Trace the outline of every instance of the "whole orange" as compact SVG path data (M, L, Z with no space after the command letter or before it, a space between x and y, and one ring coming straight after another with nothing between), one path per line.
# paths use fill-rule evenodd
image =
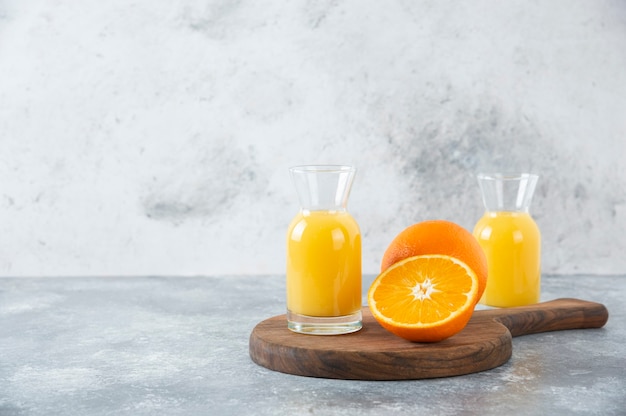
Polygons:
M401 231L390 243L383 256L381 264L381 273L394 264L409 257L435 254L451 256L460 260L469 266L477 276L479 281L478 294L478 299L480 299L487 283L488 269L487 260L483 250L473 235L463 227L450 221L442 220L430 220L414 224Z

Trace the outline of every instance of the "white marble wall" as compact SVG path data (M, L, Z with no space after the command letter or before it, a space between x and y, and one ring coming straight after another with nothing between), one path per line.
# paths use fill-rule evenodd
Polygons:
M384 1L108 0L1 0L0 5L0 276L283 273L284 263L284 232L298 206L286 167L303 163L354 163L359 169L349 206L361 226L364 238L364 272L376 274L383 250L397 232L414 222L435 217L453 220L470 229L483 211L473 174L480 170L531 170L542 175L532 210L543 232L545 273L625 273L626 269L626 4L622 1L570 0L544 1Z

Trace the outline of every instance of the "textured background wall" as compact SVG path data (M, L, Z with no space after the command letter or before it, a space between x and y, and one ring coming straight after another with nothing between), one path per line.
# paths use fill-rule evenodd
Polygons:
M545 273L626 273L626 21L626 4L622 1L382 1L110 0L0 0L0 275L83 275L283 273L285 229L299 207L286 168L300 163L353 163L359 170L349 205L364 234L363 271L374 274L386 245L402 228L422 219L446 218L471 229L483 210L474 174L480 170L530 170L542 176L531 210L543 232Z

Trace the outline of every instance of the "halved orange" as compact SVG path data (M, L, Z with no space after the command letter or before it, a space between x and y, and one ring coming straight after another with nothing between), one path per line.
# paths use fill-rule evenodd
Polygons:
M393 265L380 274L371 285L368 292L368 305L374 317L385 329L407 340L419 342L436 342L452 336L463 329L471 317L478 299L479 279L471 268L456 258L445 255L421 255L407 258Z

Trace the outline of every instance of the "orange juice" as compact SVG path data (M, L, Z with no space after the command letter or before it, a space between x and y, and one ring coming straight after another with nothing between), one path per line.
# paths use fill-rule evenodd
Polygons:
M302 210L292 221L289 227L287 237L287 307L290 312L308 316L329 317L349 315L361 310L362 303L361 284L361 238L358 224L347 211L330 211L324 210L314 211Z
M488 279L486 288L480 302L491 306L502 307L518 306L537 303L540 297L540 249L541 239L539 229L532 217L526 212L510 212L486 212L476 225L473 233L484 250L488 260Z

